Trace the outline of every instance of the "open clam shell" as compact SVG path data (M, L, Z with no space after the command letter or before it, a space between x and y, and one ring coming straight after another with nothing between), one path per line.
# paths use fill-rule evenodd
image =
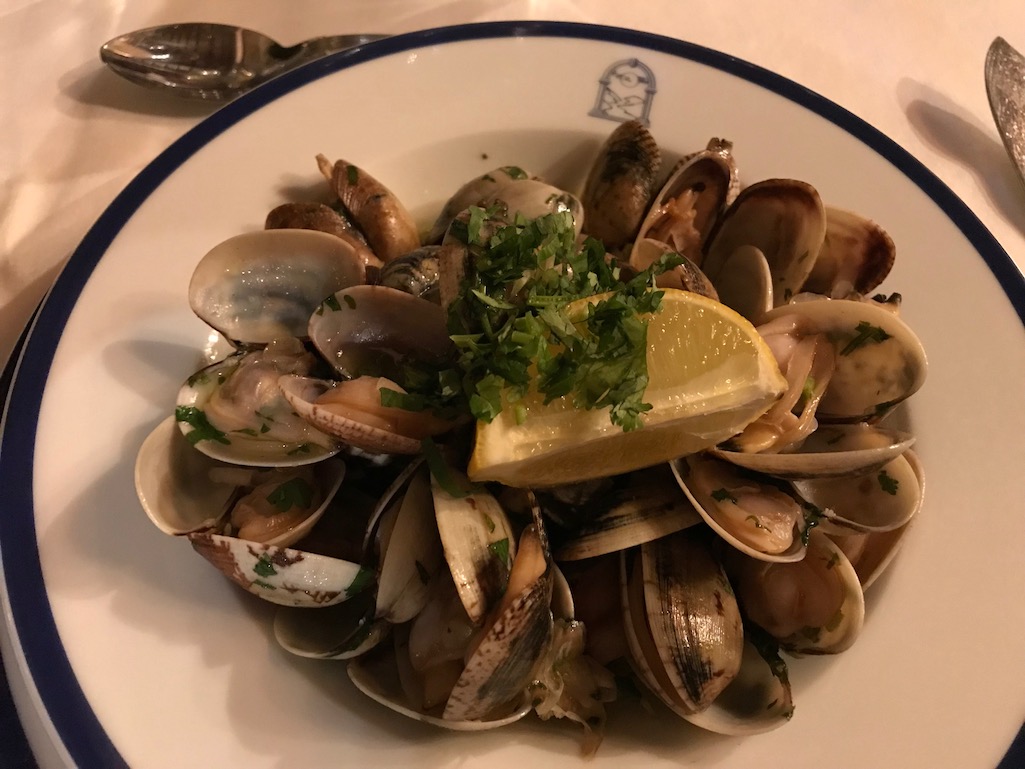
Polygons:
M506 591L510 569L516 554L516 541L512 526L505 512L494 496L482 488L460 497L454 496L432 478L432 489L437 526L443 546L444 554L464 608L474 624L482 622L487 613Z
M349 378L367 375L382 376L401 382L402 361L410 357L427 361L441 361L454 350L448 334L445 313L438 304L392 287L364 285L352 287L328 296L308 317L308 331L310 339L323 356L342 376Z
M792 480L828 478L864 474L877 470L906 452L914 442L914 437L907 432L861 423L850 425L821 425L796 449L779 453L734 451L722 446L711 450L712 454L735 465L776 477Z
M697 454L673 460L670 464L679 486L709 527L732 547L754 559L776 562L792 562L805 557L806 545L802 537L805 527L805 507L802 500L789 484L748 472L706 454Z
M826 205L826 230L825 239L813 269L801 290L841 298L851 291L866 295L880 285L890 272L896 257L895 244L887 232L875 222L853 212Z
M713 138L708 149L690 155L676 167L655 197L655 201L644 217L637 234L637 240L650 239L663 243L668 248L685 256L698 266L702 263L704 246L713 227L725 208L735 170L729 144ZM636 243L630 257L632 264L637 248Z
M841 652L853 645L863 626L865 610L863 589L857 574L842 550L823 533L811 531L807 554L800 562L786 563L758 561L734 551L726 553L725 565L738 600L746 616L779 642L780 646L797 654L831 654Z
M434 244L441 241L452 222L457 216L471 206L479 206L487 200L493 198L495 192L508 182L529 179L537 181L538 177L516 166L501 166L465 183L446 203L431 229L425 242Z
M228 536L202 532L194 532L187 535L194 549L240 587L261 598L285 606L328 606L345 601L368 587L373 582L372 575L359 564L287 547L259 544Z
M307 658L341 660L360 656L376 646L388 635L388 623L374 620L373 598L368 590L342 603L317 608L281 606L275 615L273 628L275 637L281 647L293 654Z
M203 369L190 377L179 390L175 414L180 429L190 444L201 452L221 461L250 466L268 467L301 465L318 462L339 452L338 443L295 413L278 388L277 380L285 374L309 372L314 358L300 349L294 350L282 340L259 350L235 354Z
M881 532L897 529L908 523L921 507L923 496L923 479L916 466L905 454L895 458L881 467L859 475L798 481L794 485L806 500L820 509L824 515L818 525L823 532L834 534Z
M624 627L632 664L642 680L657 696L678 713L695 713L707 708L736 675L740 668L743 646L742 622L736 601L721 565L708 546L704 531L687 530L642 546L639 552L625 550L621 556L621 594Z
M918 337L895 313L876 302L844 299L815 298L775 308L762 319L764 323L785 317L792 318L804 332L827 335L835 344L837 352L833 374L818 406L816 416L820 421L855 422L880 419L896 405L917 392L924 382L927 369L926 353Z
M668 467L663 465L633 473L627 486L616 491L616 499L607 510L588 520L574 532L572 536L560 546L555 555L558 561L577 560L594 557L630 548L700 523L701 518L683 496Z
M177 428L174 419L169 417L159 424L144 441L137 456L135 468L135 483L139 500L150 519L160 530L172 535L184 535L200 531L222 531L226 525L225 519L246 488L256 482L263 484L274 481L275 474L223 463L194 450ZM292 506L289 493L321 500L298 521L266 522L267 537L260 537L265 544L284 546L292 544L304 537L322 517L341 486L345 473L345 463L337 459L329 459L310 468L315 489L309 490L290 481L276 509L286 514ZM277 474L283 477L291 475L283 471Z
M257 231L235 236L217 245L202 258L193 273L189 288L189 303L196 315L237 345L258 345L283 337L301 337L305 335L309 316L325 297L343 288L365 283L365 267L361 258L349 243L326 233L304 229L275 229Z
M743 190L718 221L708 240L701 267L715 284L728 259L740 246L750 245L758 248L767 259L773 279L773 298L777 305L783 304L800 291L813 267L825 237L826 219L824 207L817 191L806 182L789 179L768 179L751 185Z

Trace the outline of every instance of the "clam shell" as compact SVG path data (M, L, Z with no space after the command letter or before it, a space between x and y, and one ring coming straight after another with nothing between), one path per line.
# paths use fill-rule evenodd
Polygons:
M914 394L924 384L927 368L926 354L918 337L894 312L872 301L819 298L778 307L765 316L764 323L791 314L812 333L825 333L836 343L837 351L835 370L815 413L819 421L856 422L879 419L898 403Z
M303 229L274 229L251 232L232 237L216 246L201 259L192 275L189 288L189 305L202 320L238 345L263 344L277 338L305 336L310 315L325 297L343 288L363 283L366 277L363 261L349 243L327 233Z
M308 331L310 339L323 356L339 373L348 378L364 375L384 376L401 382L401 365L404 358L411 357L427 361L440 361L452 353L454 348L448 335L446 315L438 304L391 287L363 285L343 290L329 296L308 317Z
M266 367L264 380L246 389L243 395L251 400L236 409L246 419L244 428L226 431L217 430L208 414L215 393L237 375L245 359L265 355L271 348L238 353L203 369L189 378L179 390L175 414L179 428L189 442L199 451L219 461L258 467L284 467L315 463L338 453L340 448L334 440L297 415L277 388L276 381L281 375L297 369L303 371L309 368L304 364L273 364Z
M345 601L368 587L373 581L371 574L355 563L286 547L258 544L231 537L204 532L194 532L187 535L194 549L202 555L231 580L252 594L279 605L312 607L333 605Z
M240 468L211 458L193 449L176 426L174 418L169 417L160 423L145 439L137 456L135 468L135 484L140 503L152 522L166 534L179 535L218 528L238 496L238 485L223 479L239 474ZM306 535L321 518L340 487L345 474L345 464L341 460L330 459L313 466L313 473L322 497L321 504L298 524L268 540L266 544L286 546L294 543Z
M743 190L722 216L709 237L704 260L699 263L713 283L717 282L727 260L740 246L751 245L761 250L768 262L773 279L772 283L774 300L777 305L783 304L800 291L812 269L825 236L826 218L824 207L816 190L805 182L787 179L769 179L751 185Z
M692 455L669 462L679 486L698 513L715 533L734 548L752 558L772 562L791 562L800 560L805 556L806 546L801 538L804 524L802 499L786 485L749 474L744 475L732 465L705 455ZM759 496L764 494L766 506L772 503L772 511L797 512L792 527L784 533L763 515L745 511L734 495L738 487L744 488L747 495L753 487ZM716 488L709 493L693 476L696 470L716 479Z
M851 533L882 532L901 528L921 509L923 479L907 456L902 454L881 467L860 475L795 482L795 486L805 499L823 511L823 517L819 525L823 532L840 534Z
M759 324L766 313L773 308L774 298L771 273L768 262L761 250L751 245L741 245L726 257L715 283L715 288L719 301L731 308L755 324Z
M907 451L914 442L914 437L906 432L861 423L852 425L821 425L795 450L778 453L759 453L735 451L720 447L711 450L712 454L735 465L776 477L792 480L820 479L865 474L879 469Z
M894 242L887 232L875 222L853 212L826 205L826 232L824 241L813 269L801 290L839 298L852 291L866 295L880 285L889 273L895 261L896 253Z
M454 496L443 488L432 477L432 490L437 526L443 546L444 554L461 600L467 613L473 622L479 624L505 592L510 568L516 553L516 542L511 525L503 509L494 497L483 488L461 497Z
M857 574L842 550L823 533L812 530L809 537L808 552L802 561L791 563L771 563L754 560L735 551L727 554L726 567L738 599L749 619L759 624L787 650L799 654L834 654L845 650L855 643L863 625L865 610L863 589Z
M411 478L393 514L395 519L382 543L383 552L379 569L376 616L393 624L399 624L410 620L422 610L428 599L432 579L444 562L441 543L436 524L429 474L423 466Z
M585 522L555 553L556 561L577 560L599 556L639 545L699 523L701 519L693 507L682 495L667 466L660 466L632 474L628 487L616 491L616 501L606 510Z
M273 627L275 638L281 647L295 655L315 659L349 659L363 654L378 645L387 634L388 623L373 620L373 599L368 591L341 603L315 609L283 606L276 611Z
M511 181L530 179L536 180L538 177L516 166L502 166L471 180L463 185L446 203L434 224L427 238L428 243L439 243L454 219L462 212L472 206L479 206L492 197L497 189Z

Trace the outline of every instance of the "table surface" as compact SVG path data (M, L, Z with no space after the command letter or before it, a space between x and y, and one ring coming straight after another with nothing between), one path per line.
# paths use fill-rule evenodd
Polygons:
M96 50L103 41L129 30L163 23L200 20L250 26L288 44L331 31L397 33L457 23L519 19L552 19L622 26L667 35L714 48L775 71L831 99L880 129L923 163L968 204L1022 270L1025 266L1025 187L1017 179L992 122L983 82L983 61L990 42L998 35L1025 51L1025 4L1018 0L977 0L960 3L925 0L790 0L784 4L739 0L651 0L626 4L620 0L350 0L328 4L317 0L134 0L130 4L58 0L7 0L0 12L0 198L0 365L7 361L29 317L91 224L138 171L175 139L214 111L213 105L183 101L124 82L101 66ZM0 683L0 769L35 766L19 730L8 690ZM16 700L25 709L24 682L11 677Z

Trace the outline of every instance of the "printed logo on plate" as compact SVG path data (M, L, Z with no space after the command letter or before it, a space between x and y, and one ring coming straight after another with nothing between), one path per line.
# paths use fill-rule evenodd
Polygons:
M589 115L619 122L639 120L647 127L650 123L649 116L656 89L655 77L651 69L637 58L631 58L618 61L610 65L599 80L599 87L595 104Z

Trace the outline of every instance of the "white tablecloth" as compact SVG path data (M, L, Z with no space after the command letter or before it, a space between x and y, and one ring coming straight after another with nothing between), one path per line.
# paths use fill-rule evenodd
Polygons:
M0 9L0 361L6 361L25 323L84 233L120 190L150 159L215 109L207 104L182 101L123 82L101 65L96 50L104 40L132 29L187 19L246 25L288 44L328 32L398 33L449 24L510 19L553 19L623 26L672 36L723 51L775 71L831 99L876 126L919 159L962 198L1003 245L1020 269L1025 268L1025 188L1017 181L992 122L983 83L983 61L988 44L999 34L1025 51L1025 4L1018 0L927 1L923 0L789 0L785 4L748 0L380 0L132 0L7 0Z

